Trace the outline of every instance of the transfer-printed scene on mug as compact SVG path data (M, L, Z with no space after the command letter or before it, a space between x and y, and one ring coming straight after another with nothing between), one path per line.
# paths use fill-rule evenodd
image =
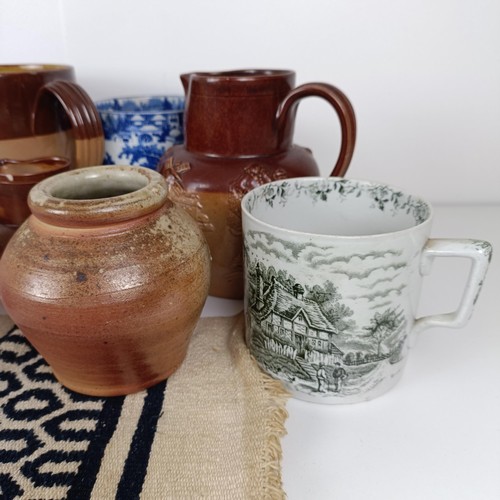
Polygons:
M336 248L330 244L322 244L313 236L304 242L284 240L267 231L247 231L245 242L245 259L247 282L247 320L251 352L265 369L294 391L312 396L342 399L375 390L380 383L399 374L416 312L407 308L416 307L414 298L409 296L413 273L418 273L419 253L408 256L408 249L397 243L390 247L367 246L365 252L353 251L348 245ZM346 182L330 183L337 192L331 193L314 184L299 193L289 184L277 190L264 191L263 196L270 205L285 204L289 193L314 197L321 203L331 196L358 198L362 195L371 200L376 209L397 217L408 212L416 225L429 217L427 205L416 198L407 197L384 186L367 186L346 191Z
M331 248L321 248L312 243L299 249L293 248L286 242L272 238L269 234L256 232L249 235L253 242L248 243L248 291L250 298L249 320L253 333L251 348L253 354L266 369L285 382L291 383L300 391L318 394L347 396L370 390L380 381L399 371L398 363L405 345L408 324L403 306L394 306L394 297L403 295L407 286L398 279L407 271L405 262L386 265L387 256L399 256L398 250L389 249L385 252L372 252L351 257L360 261L360 273L354 274L342 270L347 257L335 254ZM288 273L286 264L297 250L317 261L316 275L308 277L308 284ZM340 294L334 280L324 278L324 266L336 265L332 274L339 279L355 280L363 294L344 296ZM270 260L251 259L252 245L267 246ZM271 264L279 246L281 267ZM368 301L372 314L367 318L361 311ZM381 277L379 270L391 270L390 277Z

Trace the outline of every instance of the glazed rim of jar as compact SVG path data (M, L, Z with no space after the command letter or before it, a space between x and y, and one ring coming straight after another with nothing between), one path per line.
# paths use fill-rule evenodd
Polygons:
M87 167L57 174L42 181L33 187L29 193L28 204L35 217L51 224L68 227L99 226L118 223L146 215L158 209L166 203L168 195L166 180L158 172L142 167L114 165Z

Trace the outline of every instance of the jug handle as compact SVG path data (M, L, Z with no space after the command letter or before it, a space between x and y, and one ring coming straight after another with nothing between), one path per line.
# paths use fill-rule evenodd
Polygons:
M297 87L290 92L281 103L277 111L276 118L276 122L279 142L281 143L288 119L288 115L292 112L292 119L296 112L300 99L312 96L321 97L331 104L336 111L340 122L342 138L339 156L335 165L330 175L341 177L346 173L353 155L356 139L356 122L354 110L350 102L344 93L337 88L329 84L312 82L314 83L307 83Z
M41 99L49 95L54 96L62 106L69 120L75 147L75 160L72 168L82 167L102 164L104 156L104 135L100 116L93 102L86 92L77 83L59 80L46 83L37 93L31 119L32 132L36 133L37 119L37 110Z

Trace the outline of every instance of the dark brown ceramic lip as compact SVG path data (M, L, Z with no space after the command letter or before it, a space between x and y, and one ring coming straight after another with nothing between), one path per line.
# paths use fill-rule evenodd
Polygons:
M229 79L232 81L239 81L243 82L254 81L257 79L266 79L280 77L292 77L296 74L293 70L279 69L240 69L238 70L234 70L215 72L194 72L181 75L196 80L202 80L208 83L216 82L219 83L223 80Z
M236 96L274 95L278 94L284 96L294 87L295 81L295 71L283 69L241 69L216 72L197 72L182 74L181 80L187 94L218 97L231 96L238 97Z
M0 65L0 76L5 75L13 74L17 74L48 72L64 70L69 70L73 68L68 65L59 64L33 63L28 63L24 64L22 63L20 64L4 64Z

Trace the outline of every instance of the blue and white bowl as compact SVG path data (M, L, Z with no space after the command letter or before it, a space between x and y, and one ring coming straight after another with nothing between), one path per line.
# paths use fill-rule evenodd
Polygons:
M170 146L184 143L183 124L185 98L182 96L146 96L142 97L134 97L114 98L97 102L96 106L100 114L103 126L105 141L105 153L104 164L125 164L146 167L157 170L159 161L163 154Z

